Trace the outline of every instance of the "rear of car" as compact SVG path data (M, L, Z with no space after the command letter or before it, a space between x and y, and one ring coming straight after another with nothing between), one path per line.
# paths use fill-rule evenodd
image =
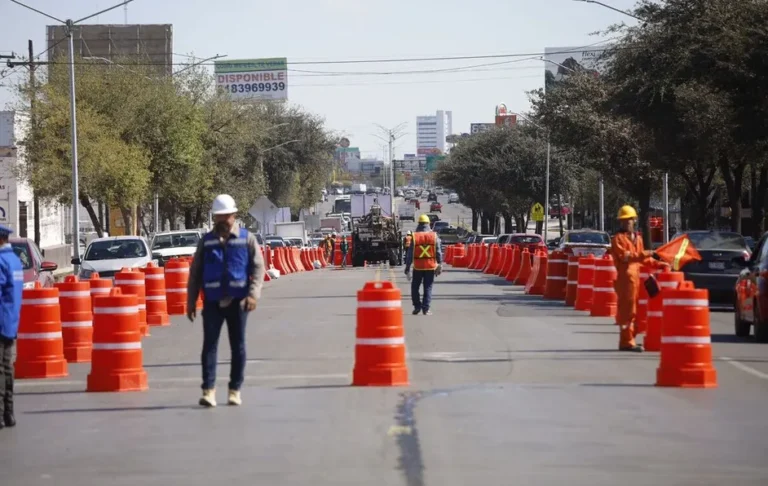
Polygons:
M505 242L517 247L522 251L526 247L531 254L538 250L547 250L546 245L540 235L534 234L519 233L517 234L510 234Z
M21 262L22 266L24 279L23 288L34 288L35 283L39 282L43 288L48 288L53 287L54 281L53 271L57 270L57 264L49 261L44 261L42 253L33 241L26 238L10 238L9 242L14 252Z
M175 257L185 257L194 255L200 240L203 236L201 231L197 230L190 230L188 231L177 231L158 233L152 238L151 247L151 252L157 256L158 264L163 267L167 261Z
M693 282L696 288L707 289L709 293L710 305L716 307L731 307L733 303L733 296L737 280L744 266L742 262L749 259L751 255L749 248L743 236L733 232L705 231L691 231L686 233L693 245L698 251L702 257L701 261L688 263L681 269L685 275L686 280Z
M610 236L606 232L591 230L573 230L565 232L559 244L558 249L569 256L586 256L590 254L596 257L603 257L609 251L611 243Z
M441 212L442 206L442 204L438 202L432 202L430 205L430 211L433 212Z

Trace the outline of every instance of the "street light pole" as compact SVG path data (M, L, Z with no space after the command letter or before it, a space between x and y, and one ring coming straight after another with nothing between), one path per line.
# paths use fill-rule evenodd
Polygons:
M72 174L72 207L73 231L72 240L74 261L79 262L80 256L80 243L79 236L80 232L79 217L79 186L78 163L77 130L76 103L75 72L74 55L73 22L67 19L66 24L67 35L69 39L69 66L70 74L69 78L70 90L71 132ZM79 271L79 264L76 264L74 270L76 275Z
M543 228L544 228L543 235L545 243L546 243L548 236L549 203L550 195L549 197L550 183L550 165L551 145L549 131L547 134L547 153L546 166L545 187L544 224Z

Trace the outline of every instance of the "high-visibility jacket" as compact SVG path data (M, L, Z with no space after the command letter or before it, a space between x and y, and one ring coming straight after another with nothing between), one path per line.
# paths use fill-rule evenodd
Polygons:
M412 236L414 237L413 260L413 266L414 270L421 270L432 271L436 269L438 264L436 256L437 246L437 235L433 232L417 232Z
M22 293L24 277L22 263L13 250L11 244L5 244L0 249L0 336L9 339L16 339L18 334L18 330L22 300Z
M411 247L410 246L412 241L412 237L411 235L407 235L405 238L405 245L404 243L405 248Z
M204 296L206 300L218 301L228 297L239 299L245 298L248 294L249 288L249 250L247 246L248 231L244 228L240 228L238 237L230 237L222 244L217 234L213 232L207 233L203 239L204 252L203 269L203 284Z

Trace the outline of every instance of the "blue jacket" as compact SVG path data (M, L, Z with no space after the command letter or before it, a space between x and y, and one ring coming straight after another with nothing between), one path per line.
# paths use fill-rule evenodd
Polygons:
M406 253L405 260L406 269L410 269L413 261L413 256L414 246L412 243L407 249ZM436 253L435 257L438 264L442 264L442 253L441 244L439 236L436 236ZM431 230L428 225L424 224L419 224L414 232L430 232Z
M203 239L203 271L202 286L205 300L219 301L226 298L243 299L248 296L249 291L250 265L251 260L247 244L248 232L246 228L240 228L238 237L231 235L224 245L215 232L208 232Z
M23 285L24 276L21 262L14 252L10 244L5 244L0 249L0 336L9 339L16 339L18 331L22 301Z

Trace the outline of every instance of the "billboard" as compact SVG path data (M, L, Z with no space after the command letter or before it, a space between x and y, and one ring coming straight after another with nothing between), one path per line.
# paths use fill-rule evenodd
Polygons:
M473 134L480 133L491 130L497 126L493 123L472 123L470 126L470 133Z
M287 58L266 58L263 59L214 61L214 70L217 88L227 93L234 99L286 100L288 87Z
M442 151L438 148L418 148L416 153L420 156L433 155L438 155L442 153Z
M598 76L605 68L605 60L603 54L611 47L607 46L601 46L597 47L571 47L545 48L545 89L550 89L558 82L575 72L588 72Z

